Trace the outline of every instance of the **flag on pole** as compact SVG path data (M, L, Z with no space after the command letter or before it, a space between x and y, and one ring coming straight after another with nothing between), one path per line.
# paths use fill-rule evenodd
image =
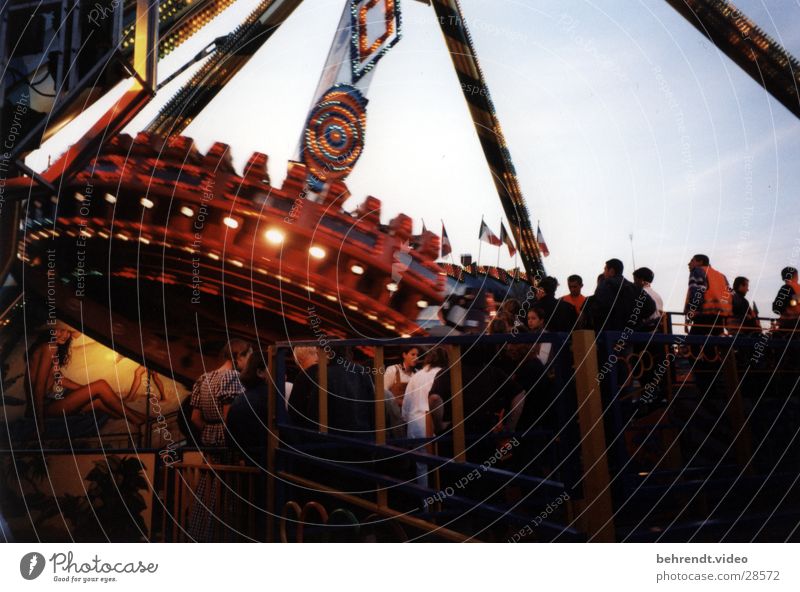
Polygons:
M448 236L443 221L442 224L441 249L441 259L448 255L452 252L452 247Z
M506 230L504 225L501 220L501 225L500 238L502 242L507 246L509 251L509 254L512 258L516 253L517 251L509 234Z
M494 246L501 246L502 242L499 237L492 232L482 219L480 230L479 238L481 241L486 242Z
M543 256L546 257L550 254L545 241L542 233L538 224L537 225L537 241L540 250Z

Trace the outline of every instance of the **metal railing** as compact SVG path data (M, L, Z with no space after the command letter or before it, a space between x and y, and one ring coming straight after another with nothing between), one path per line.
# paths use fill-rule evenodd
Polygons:
M279 344L272 354L273 374L276 378L270 427L269 470L277 475L272 503L277 511L301 487L397 520L420 531L434 532L449 540L474 540L476 525L451 520L446 531L439 516L491 513L510 526L531 519L531 508L450 494L442 485L454 480L443 471L462 464L467 475L469 443L478 435L463 432L464 420L471 410L463 408L462 349L483 345L548 341L561 353L549 364L555 392L567 394L559 399L559 432L549 434L559 469L557 476L494 473L508 487L522 487L521 498L551 495L560 488L571 496L562 515L538 533L537 540L573 536L590 540L683 540L687 537L741 536L757 522L762 532L780 531L782 519L800 516L800 505L781 502L767 521L759 510L769 503L762 493L754 499L743 494L758 484L796 486L792 473L800 464L800 453L790 432L791 418L800 415L794 395L800 372L800 345L779 332L714 337L651 333L629 333L619 346L623 333L578 331L571 334L557 334L401 340L403 344L445 343L450 350L453 431L432 439L449 452L441 456L423 451L418 442L386 441L383 396L375 395L375 440L351 439L327 433L327 380L319 379L319 430L300 429L289 422L283 405L273 406L282 396L286 344ZM436 477L433 488L423 489L384 472L377 462L393 453L425 464ZM324 482L306 475L328 468L348 482L374 485L367 501L350 496ZM353 451L367 450L376 467L354 469L342 460L320 459L316 451L345 450L348 461L360 458ZM405 506L400 492L436 499L433 512ZM731 504L712 504L715 492L736 500L754 500L753 511ZM764 422L782 399L787 409L778 427L764 427ZM687 513L671 496L680 491L699 491ZM373 344L375 366L382 369L385 346ZM375 376L376 393L382 393L382 374ZM657 511L642 504L655 496ZM367 345L362 341L342 341L343 346ZM698 437L709 450L694 447ZM575 423L575 434L568 434L570 421ZM682 409L693 401L697 409ZM711 412L712 426L704 425ZM706 399L716 402L706 409Z
M609 462L619 540L749 540L762 536L784 538L800 520L800 504L796 503L798 488L797 472L800 467L800 444L794 435L800 410L797 385L800 378L800 341L789 339L781 332L730 336L703 336L606 332L598 337L600 373L598 379L607 415Z
M290 343L280 343L268 349L269 374L266 467L222 462L212 449L207 457L188 458L185 448L174 463L159 466L156 487L162 510L154 519L155 540L187 541L192 514L202 504L214 525L212 541L423 540L471 541L476 540L747 540L760 537L774 541L793 529L800 519L799 499L800 445L794 431L800 419L797 386L800 379L800 341L778 333L706 337L681 334L574 331L570 335L558 333L401 339L389 343L371 340L291 343L317 347L320 361L315 405L319 422L312 428L292 422L285 403L285 383L291 362ZM553 353L546 366L551 418L510 432L502 426L479 433L469 428L472 413L470 353L531 346L549 342ZM425 438L394 438L386 424L385 360L394 348L409 345L444 345L449 355L451 426ZM331 422L330 369L339 359L329 360L330 346L359 347L367 357L373 389L371 430L361 435L347 434ZM202 479L215 482L217 495L207 500L197 493ZM479 359L481 368L498 363L492 354ZM427 481L416 480L422 466Z
M556 414L563 425L574 425L575 429L528 430L525 434L504 432L470 433L465 427L474 409L465 409L464 391L473 386L463 383L463 353L471 348L504 345L510 336L499 336L403 339L395 345L443 345L449 350L451 428L427 440L388 439L387 435L383 368L386 345L367 340L336 341L338 347L371 347L374 376L374 433L368 437L348 437L330 430L327 366L330 348L318 347L319 360L316 429L301 428L291 423L283 400L289 344L281 343L270 350L271 377L268 456L268 505L277 516L289 502L303 503L312 493L315 501L322 497L396 522L416 532L415 539L427 540L431 537L454 541L503 538L536 521L536 540L583 540L588 536L611 541L614 533L597 517L611 512L610 496L603 492L603 468L602 422L598 422L599 407L576 399L574 366L586 381L597 372L585 347L593 347L593 334L578 332L571 334L521 334L513 340L518 344L550 343L555 354L548 370L558 395L555 400ZM553 459L549 474L505 469L476 455L476 450L500 451L517 437L531 443L535 437L549 444L544 447ZM429 477L429 486L417 485L409 467L424 465ZM274 518L268 527L271 538L277 532ZM542 508L549 508L546 519L537 520ZM553 500L559 500L559 512L551 513ZM579 438L578 422L589 437ZM290 345L318 346L317 342L294 343ZM580 467L581 461L591 468L584 474ZM347 492L341 483L349 483L353 491ZM440 453L426 451L433 444Z
M196 462L180 461L163 467L162 496L165 505L161 521L161 531L164 542L192 542L196 540L189 528L193 512L201 514L202 518L213 523L211 540L203 542L250 542L264 540L265 517L264 504L264 489L265 475L261 469L249 466L227 465L204 461ZM197 492L202 479L215 483L216 495L201 497Z
M735 335L741 333L748 333L752 331L759 332L757 331L766 332L777 335L789 333L789 330L781 329L778 326L779 319L775 317L765 317L759 316L754 319L758 324L759 328L752 328L740 325L740 320L729 318L726 322L722 322L716 326L723 329L724 334L729 335ZM685 313L673 311L665 311L662 317L660 326L662 332L669 334L683 334L687 333L692 324L687 322ZM695 326L708 328L715 327L712 325L708 325L695 323Z

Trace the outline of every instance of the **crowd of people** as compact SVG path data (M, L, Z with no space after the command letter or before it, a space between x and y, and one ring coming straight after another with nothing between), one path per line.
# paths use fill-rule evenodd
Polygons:
M578 274L567 277L568 294L557 299L558 280L548 276L540 281L532 297L522 301L511 298L498 302L491 298L493 309L481 311L485 318L474 323L447 327L452 334L481 330L491 334L539 334L587 329L598 331L663 331L663 300L653 287L654 271L644 266L633 271L633 282L624 277L624 264L618 259L607 260L592 295L583 295L584 281ZM251 346L242 340L232 340L224 349L220 367L200 377L191 394L192 420L203 446L222 446L233 441L240 448L261 447L266 439L266 408L268 375L263 355L255 355ZM484 347L466 348L461 360L468 427L477 432L495 427L494 417L503 417L509 428L531 413L520 403L531 389L523 386L541 383L554 352L549 340L525 345L509 342L488 357ZM447 428L450 419L450 386L446 351L438 346L426 351L414 345L400 348L398 362L382 369L388 430L393 437L423 438ZM689 335L717 336L726 333L761 333L757 310L748 302L749 279L737 276L731 288L725 275L711 266L708 256L697 254L690 261L685 311ZM374 431L374 386L370 372L354 362L352 348L336 350L337 358L349 360L348 364L327 364L327 389L329 393L328 430L357 437ZM315 428L318 424L318 349L304 346L293 349L298 377L285 385L287 414L296 425ZM788 266L781 271L782 284L773 304L780 336L793 337L800 317L800 287L797 269ZM461 321L477 317L459 313Z
M533 336L577 330L648 332L664 331L662 299L653 287L654 271L644 266L633 271L633 282L624 277L624 264L618 259L608 259L591 295L583 295L583 279L577 275L567 277L568 294L556 298L559 283L554 277L543 277L529 299L490 300L491 308L483 311L484 319L474 316L467 302L466 314L458 310L459 323L452 322L452 315L443 314L450 334L481 331L510 337L501 344L464 347L460 358L465 432L471 435L470 456L479 458L484 449L494 447L493 434L500 432L527 432L536 427L555 428L558 420L552 377L555 344L547 339L514 339L523 332ZM191 422L196 430L197 443L206 447L234 447L245 451L252 464L264 463L267 434L267 395L270 378L263 356L245 342L235 338L224 347L218 368L200 376L191 393ZM424 450L434 436L446 433L453 427L451 364L445 346L397 348L398 362L382 369L387 436ZM689 335L717 335L762 332L757 310L748 303L749 279L737 276L731 289L726 276L711 266L708 256L696 254L689 263L689 278L685 309ZM357 363L352 348L333 349L338 363L326 362L327 408L326 432L353 438L375 437L375 383L366 358ZM292 350L296 369L291 381L285 384L285 407L290 421L300 428L320 429L319 404L320 361L317 348L302 346ZM800 287L797 270L789 266L781 271L782 285L773 304L779 330L791 339L800 319ZM193 536L207 541L210 522L200 504L192 521ZM198 496L213 508L215 492L212 482L201 483ZM426 485L428 468L422 462L416 465L417 483ZM526 459L525 440L516 458ZM210 461L222 462L224 457L211 455Z
M585 296L583 278L577 274L567 277L568 293L557 299L558 280L550 276L542 278L524 299L506 298L498 303L497 295L469 289L463 294L451 296L444 304L440 316L441 326L432 328L433 335L454 335L485 332L495 319L503 319L514 332L527 330L529 317L532 313L544 321L544 330L558 332L586 329L597 331L651 331L668 330L662 324L664 313L663 299L653 287L655 274L649 267L640 267L633 272L631 281L624 276L624 266L621 260L615 258L606 261L603 271L598 277L593 291ZM689 280L684 312L690 335L717 335L762 332L757 308L748 302L749 278L737 276L731 287L726 276L711 266L708 256L698 253L689 262ZM773 311L778 317L772 328L777 336L780 332L794 331L800 312L800 288L795 267L786 267L781 272L782 285L773 303Z

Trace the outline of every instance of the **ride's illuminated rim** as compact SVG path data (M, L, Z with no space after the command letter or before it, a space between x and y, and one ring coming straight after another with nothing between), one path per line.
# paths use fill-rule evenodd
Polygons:
M352 171L363 150L365 140L366 122L366 100L358 89L349 85L341 84L331 87L321 98L310 115L306 126L303 156L304 162L313 176L322 182L344 178Z

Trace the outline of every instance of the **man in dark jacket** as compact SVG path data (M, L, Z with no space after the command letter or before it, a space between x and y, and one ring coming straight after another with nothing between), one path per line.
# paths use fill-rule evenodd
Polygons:
M784 283L779 290L773 302L773 312L779 315L778 324L778 331L774 332L775 337L796 342L800 331L800 284L798 284L798 270L792 266L783 268L780 275ZM790 394L796 387L794 383L800 366L800 347L796 345L789 345L780 352L780 361L775 373L779 378L778 388Z
M604 269L604 281L599 283L595 292L594 305L602 323L596 330L617 331L629 330L638 331L642 330L645 322L656 310L655 302L642 288L638 287L623 277L624 264L618 259L611 259L606 262Z
M351 437L372 437L374 430L375 396L370 372L362 366L355 364L346 352L338 352L334 359L328 360L327 371L328 420L327 425L328 433ZM319 429L319 364L314 364L301 372L294 383L289 401L289 414L294 424L311 429Z
M465 350L462 356L462 394L465 432L469 438L467 457L473 462L481 462L493 453L495 446L493 431L505 411L506 427L513 432L524 408L525 392L511 377L498 367L489 362L496 358L496 351L490 346L473 345ZM450 370L446 368L438 372L430 390L431 412L436 433L444 433L452 427L452 390Z
M729 331L733 333L760 333L761 329L758 319L757 311L752 307L746 297L749 290L749 279L745 277L740 276L735 278L733 285L732 301L733 315L729 327Z
M570 332L576 328L577 316L577 312L572 305L554 297L559 284L555 277L547 276L539 282L540 295L535 304L542 309L545 314L544 321L546 330L553 332Z
M779 290L773 302L773 312L779 315L778 326L781 331L781 336L788 338L800 327L800 284L798 284L798 272L796 268L792 267L786 267L781 272L781 277L784 283Z

